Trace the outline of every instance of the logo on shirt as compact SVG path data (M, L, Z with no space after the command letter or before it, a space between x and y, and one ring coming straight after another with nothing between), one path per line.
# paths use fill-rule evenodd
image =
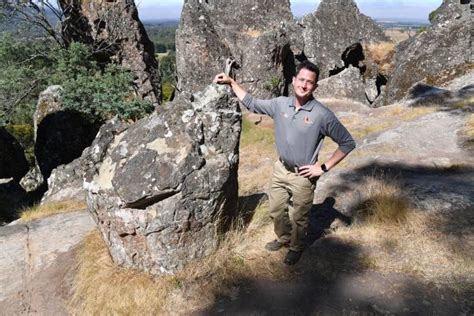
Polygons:
M313 125L313 121L311 121L311 119L307 116L305 116L303 120L305 124L311 125L312 123Z

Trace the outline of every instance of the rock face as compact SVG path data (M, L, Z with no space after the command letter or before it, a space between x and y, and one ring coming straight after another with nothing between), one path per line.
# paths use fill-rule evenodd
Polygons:
M332 70L345 67L342 56L348 47L356 43L360 43L364 45L374 42L390 41L372 19L360 13L354 0L322 0L316 12L305 16L302 21L304 28L302 33L304 38L305 45L304 52L307 58L319 66L321 71L321 79L327 78Z
M247 91L260 98L267 98L290 93L292 79L296 70L296 63L308 59L320 66L322 79L336 74L351 66L368 68L359 62L364 59L362 45L389 40L378 26L369 18L360 13L354 1L350 0L339 0L335 1L323 0L315 13L305 17L301 23L294 23L288 0L244 2L216 0L212 1L188 0L184 3L180 25L176 33L178 92L197 92L210 82L217 73L224 71L221 66L226 58L231 57L235 59L237 67L234 71L235 76ZM363 91L358 99L366 98ZM375 77L379 74L375 72L371 77Z
M471 14L469 4L462 4L463 1L455 0L445 0L437 10L431 27L410 40L403 42L396 48L395 59L395 68L388 82L386 96L384 100L384 104L390 104L403 98L413 84L424 79L427 84L438 86L452 78L461 75L471 68L473 63L472 56L471 29Z
M65 19L63 26L63 32L66 38L91 45L94 49L95 55L99 63L107 63L113 60L132 71L135 77L136 93L142 98L157 104L161 102L161 80L157 61L154 55L154 46L148 37L144 27L139 19L137 9L133 0L101 0L97 1L80 1L81 4L60 1L64 11Z
M28 163L25 156L24 151L20 144L18 142L4 127L0 127L0 178L13 178L18 182L28 171Z
M237 78L249 92L261 97L268 97L282 94L287 89L294 71L294 63L290 47L292 40L290 29L294 27L289 0L247 2L216 0L203 1L197 0L186 0L184 4L180 24L176 34L178 93L188 92L193 93L202 89L211 81L217 73L224 71L222 67L226 58L231 57L235 59L238 69L233 71ZM293 66L293 73L284 69Z
M230 97L228 87L211 85L190 100L181 95L160 111L127 127L113 126L113 122L103 126L89 150L91 157L87 160L91 166L86 170L85 185L89 189L88 201L89 209L97 223L116 263L154 273L173 273L192 260L210 254L217 245L217 234L228 229L229 221L236 213L237 189L238 146L241 124L241 115L236 101Z
M47 179L53 169L62 164L68 163L80 156L83 150L91 144L100 126L99 122L93 121L89 118L78 112L62 109L61 98L60 93L62 89L58 86L51 86L40 94L36 110L34 115L35 137L35 154L38 165L44 178Z

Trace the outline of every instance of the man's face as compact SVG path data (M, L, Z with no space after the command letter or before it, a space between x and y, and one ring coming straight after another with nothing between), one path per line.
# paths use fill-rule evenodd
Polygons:
M296 97L305 99L305 100L309 99L317 87L316 78L316 74L313 72L305 68L303 68L293 79L292 83Z

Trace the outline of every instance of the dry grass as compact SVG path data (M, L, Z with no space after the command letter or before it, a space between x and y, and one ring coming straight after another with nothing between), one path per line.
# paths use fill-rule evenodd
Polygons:
M356 208L356 219L370 225L400 225L406 222L409 209L409 205L407 197L403 193L399 186L393 182L389 183L383 179L383 175L365 178L365 197Z
M466 286L474 284L474 260L472 256L472 243L470 247L462 246L469 238L462 236L458 242L447 242L446 235L440 234L435 222L440 219L439 215L429 214L424 214L410 210L403 225L358 225L348 228L343 228L337 231L335 235L345 240L364 244L366 259L372 263L372 269L385 273L401 273L420 278L426 282L432 282L438 286L444 286L462 292L466 290Z
M241 138L239 172L239 195L247 195L252 193L266 191L268 186L270 177L272 173L273 163L277 157L274 142L274 134L273 129L262 127L245 118L244 117Z
M173 278L163 278L159 283L152 277L146 274L127 269L123 269L115 266L110 257L107 248L98 231L94 231L85 238L78 252L78 266L73 285L73 295L69 303L72 314L93 315L108 314L112 315L125 314L135 314L152 315L160 312L163 305L166 300L166 295L173 287Z
M20 218L23 222L25 222L40 218L42 218L56 214L69 212L87 208L87 206L84 201L70 200L64 200L66 201L53 202L49 202L44 204L32 206L21 211Z
M416 31L407 29L396 28L386 29L385 34L388 36L397 44L409 38L412 36L416 35Z
M368 58L373 61L380 66L381 71L385 74L389 74L393 69L392 61L394 53L395 44L392 42L380 42L378 43L370 43L364 48L364 52Z
M365 261L370 262L371 269L386 273L399 273L411 275L421 279L425 282L432 282L438 286L448 287L460 293L470 290L474 282L474 262L472 238L472 234L461 233L459 228L452 226L445 232L441 234L441 227L446 227L446 216L438 213L434 210L417 210L410 206L409 198L395 182L381 177L366 178L367 192L359 206L355 224L349 227L343 227L336 231L335 236L344 241L360 244L365 254ZM463 210L455 215L468 218L470 210Z
M217 295L227 295L231 297L236 294L236 283L244 279L260 277L271 279L284 278L284 268L281 253L269 253L262 251L264 242L269 240L273 234L268 222L268 206L265 202L256 210L252 221L247 230L236 229L227 234L216 253L208 257L189 264L183 271L173 276L153 276L129 269L118 267L114 264L100 235L97 231L90 234L83 242L78 252L78 265L73 287L73 296L69 303L70 313L86 315L128 315L187 314L209 306L214 302Z

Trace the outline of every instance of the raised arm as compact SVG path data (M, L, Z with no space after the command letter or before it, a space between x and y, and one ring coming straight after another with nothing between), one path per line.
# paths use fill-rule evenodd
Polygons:
M241 85L240 85L233 79L224 73L216 75L213 82L220 84L229 84L239 100L243 103L246 108L255 113L268 115L271 117L273 117L275 105L275 99L267 100L258 99L249 94L245 91Z
M236 81L229 76L224 73L219 73L221 74L216 75L213 82L215 83L222 84L229 84L236 95L239 100L242 101L247 93Z

